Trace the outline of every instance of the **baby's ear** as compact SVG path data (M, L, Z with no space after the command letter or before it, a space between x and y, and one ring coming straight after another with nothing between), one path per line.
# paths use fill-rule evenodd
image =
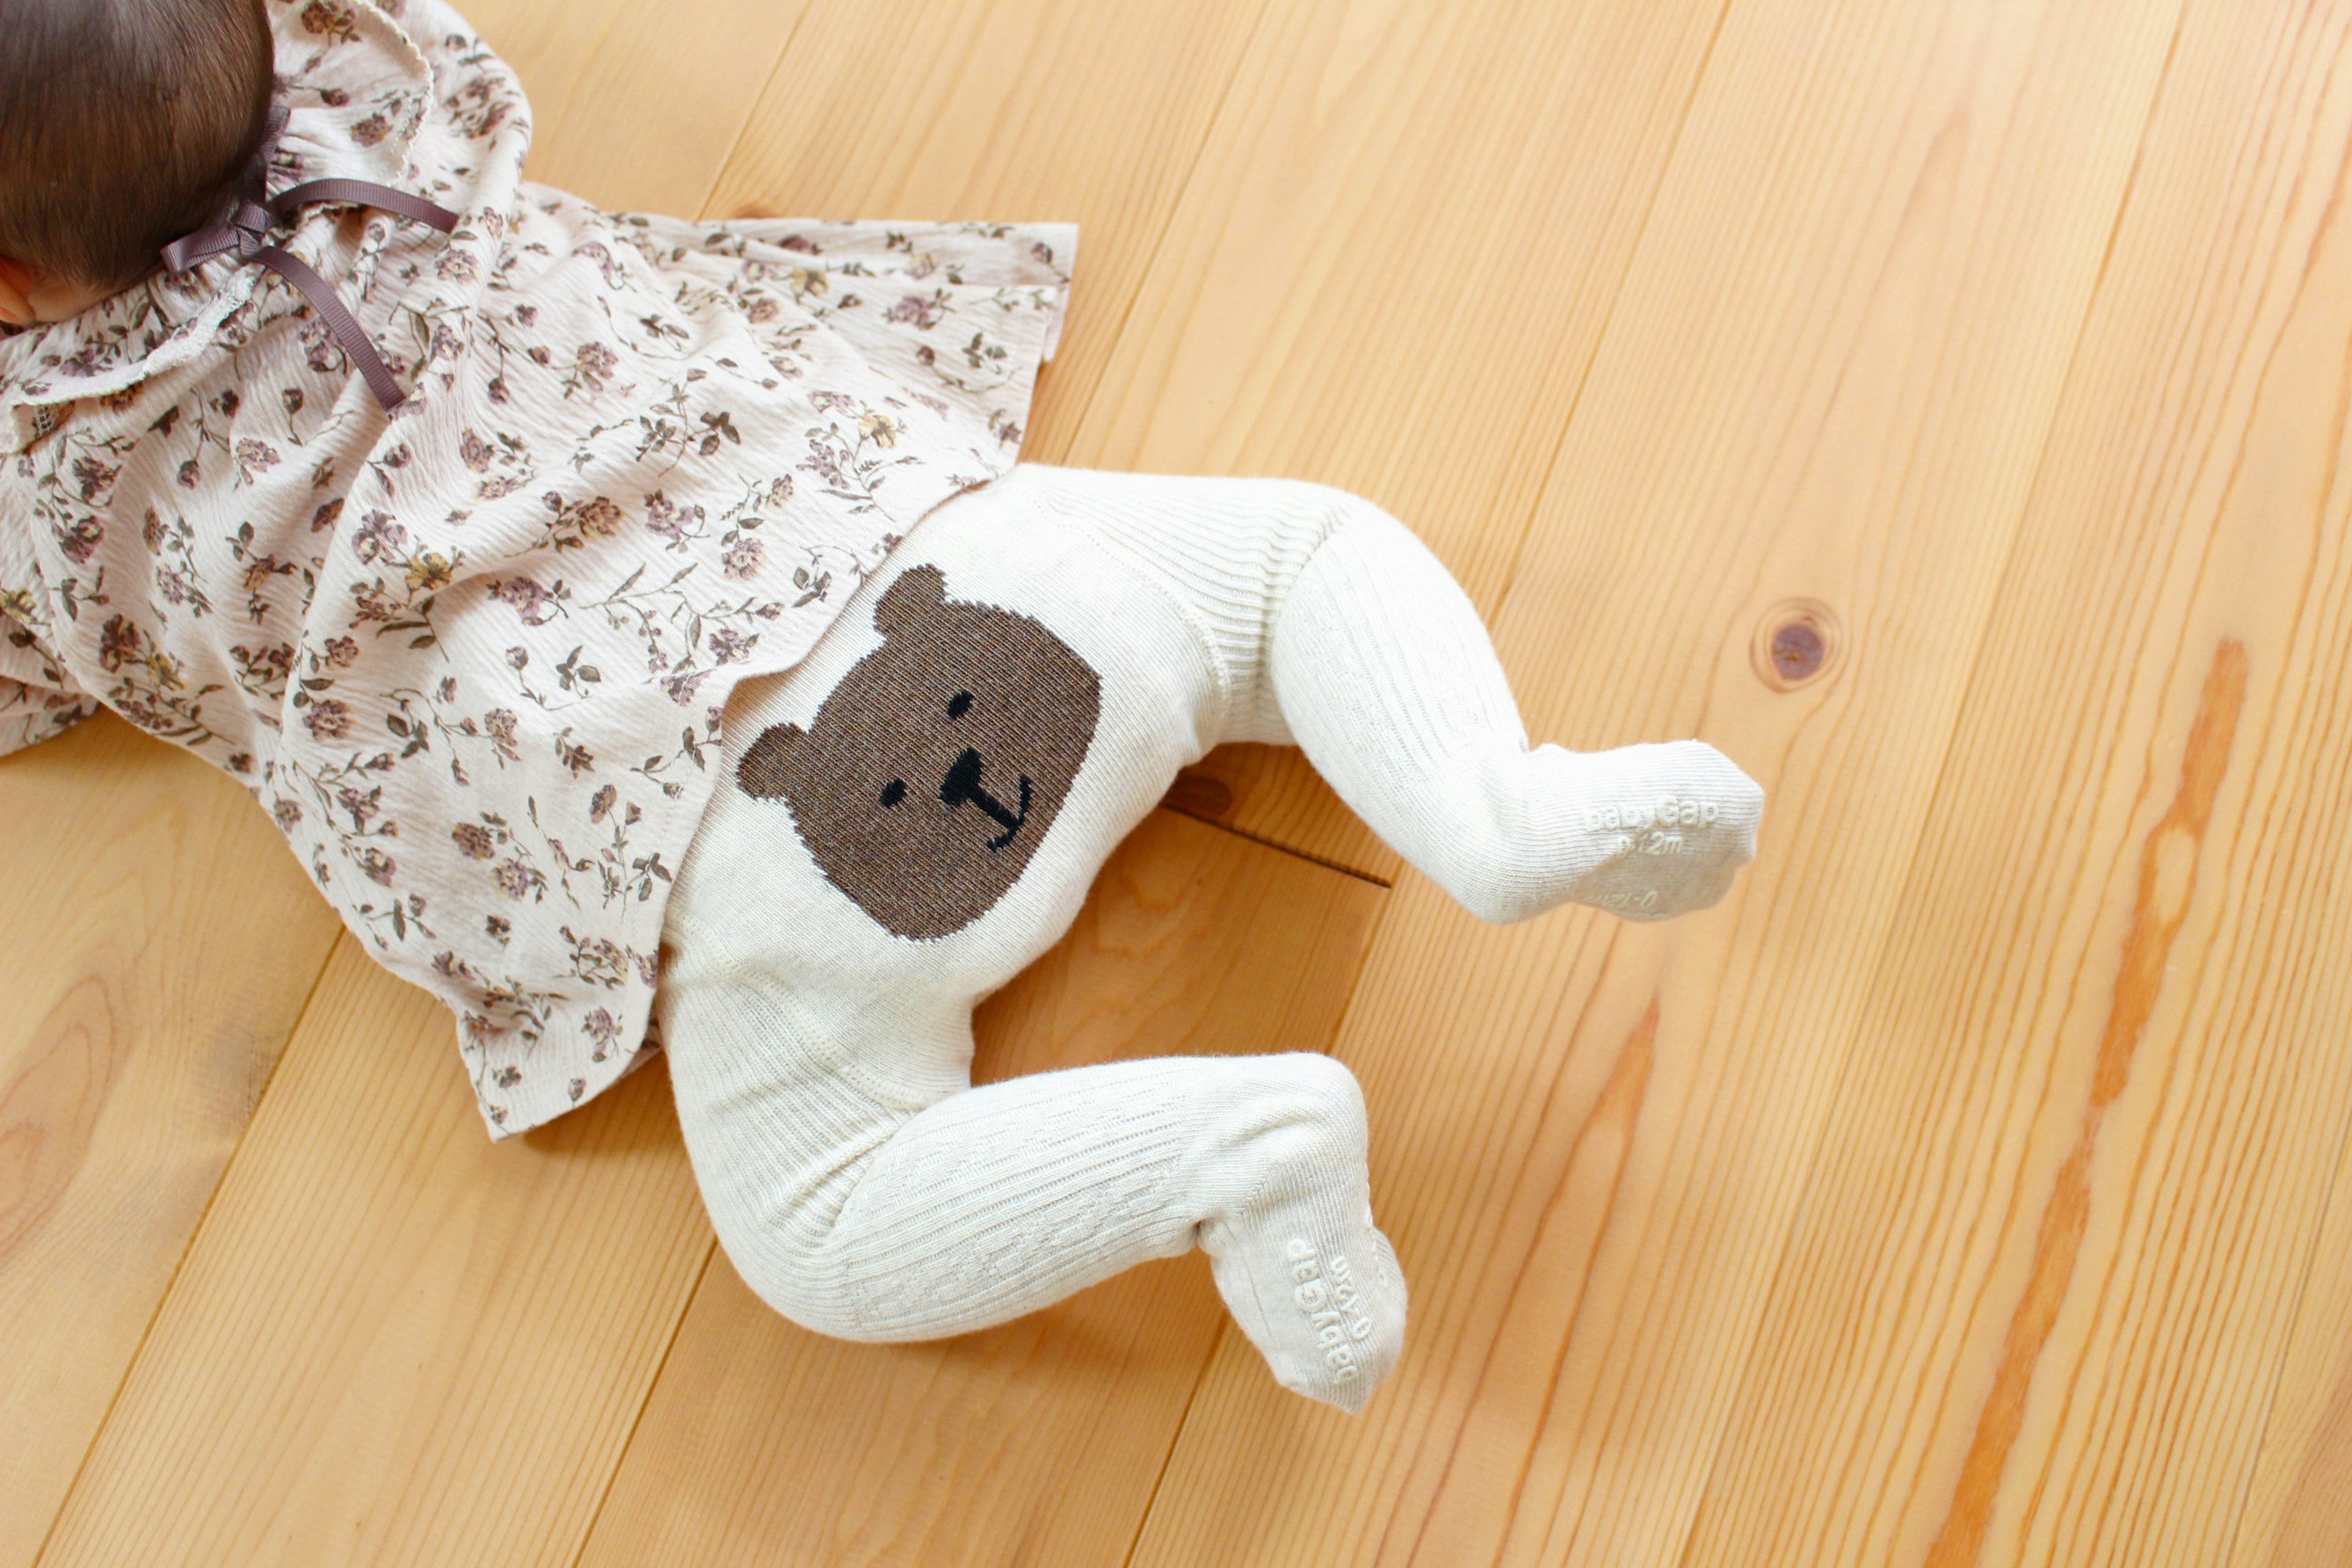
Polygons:
M946 595L943 574L935 567L925 563L907 571L889 586L875 607L875 625L887 639L910 630L935 614L945 602Z
M0 323L16 327L31 326L37 318L30 300L37 280L31 268L9 257L0 255Z
M746 794L760 799L782 799L787 795L790 782L790 752L795 743L804 739L806 732L795 724L787 723L768 728L748 750L738 767L738 784Z

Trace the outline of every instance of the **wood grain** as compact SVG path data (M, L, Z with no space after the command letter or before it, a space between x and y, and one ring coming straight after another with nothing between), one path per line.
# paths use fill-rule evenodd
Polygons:
M1369 496L1407 521L1457 574L1483 611L1496 606L1666 165L1723 9L1721 0L1667 0L1655 4L1306 0L1268 8L1068 452L1086 466L1171 472L1270 473L1334 483ZM1399 862L1290 750L1226 748L1196 770L1188 810L1222 799L1215 821L1388 882ZM1540 733L1587 749L1664 733L1622 734L1575 724ZM1563 637L1581 636L1580 605L1559 604Z
M2278 1369L2278 1384L2229 1563L2249 1568L2332 1568L2352 1559L2352 1142L2348 1140L2327 1200L2327 1220L2317 1235L2310 1269L2297 1295L2297 1320Z
M0 1563L1457 1563L2340 1564L2352 1544L2352 1017L2345 773L2352 763L2352 251L2341 215L2352 129L2352 0L485 0L473 17L524 74L540 130L531 172L609 205L684 212L1075 219L1085 226L1070 332L1032 420L1032 458L1161 470L1291 473L1368 492L1429 537L1486 611L1535 733L1584 746L1700 732L1770 786L1763 858L1722 910L1656 929L1570 911L1503 931L1471 921L1366 836L1288 752L1222 750L1117 858L1071 938L985 1013L983 1069L996 1076L1142 1051L1332 1045L1367 1082L1378 1202L1415 1288L1406 1365L1358 1422L1280 1393L1221 1313L1197 1258L1143 1268L1013 1326L931 1346L853 1347L803 1335L760 1306L711 1248L656 1073L517 1146L482 1142L438 1011L365 965L232 785L107 723L0 765ZM1792 682L1772 636L1798 623L1824 636L1821 673Z
M632 1564L1118 1563L1131 1542L1223 1314L1198 1254L1135 1270L1011 1325L937 1343L887 1347L845 1344L798 1330L759 1303L719 1258L698 1294L585 1555L583 1568ZM1107 865L1076 927L1055 950L982 1008L977 1076L989 1079L1137 1056L1325 1048L1335 1032L1383 890L1163 811L1153 815Z
M1723 746L1771 791L1763 855L1725 909L1660 929L1612 929L1576 913L1500 932L1479 930L1412 877L1398 883L1337 1050L1363 1075L1375 1111L1375 1187L1416 1289L1414 1341L1394 1386L1358 1426L1316 1421L1260 1394L1230 1335L1189 1417L1135 1563L1674 1562L1688 1540L1865 997L1858 977L1888 932L2119 207L2174 30L2160 7L1738 0L1732 7L1583 391L1496 630L1534 729L1615 737L1696 731ZM1760 680L1751 653L1759 621L1800 597L1827 605L1845 631L1841 659L1792 692Z
M710 1246L661 1072L643 1072L551 1126L499 1145L486 1139L442 1006L376 966L343 937L43 1554L44 1568L78 1564L563 1564L572 1561Z
M811 216L1078 223L1081 252L1060 351L1041 385L1023 452L1031 461L1066 461L1075 414L1088 403L1258 19L1265 0L815 0L735 147L712 200L714 216Z
M1740 1426L1719 1464L1686 1562L2193 1563L2227 1562L2294 1325L2352 1106L2352 990L2335 958L2352 914L2331 872L2352 846L2340 786L2352 739L2336 700L2352 641L2341 468L2343 352L2352 331L2352 241L2337 211L2352 93L2336 70L2352 10L2191 3L1903 902L1752 1362Z
M101 1423L335 938L337 921L243 789L204 765L106 716L0 764L0 1343L8 1346L0 1402L0 1564L30 1563Z
M525 174L613 210L707 216L719 172L808 7L808 0L696 0L689 13L663 0L468 0L466 17L520 77L531 107L534 142Z

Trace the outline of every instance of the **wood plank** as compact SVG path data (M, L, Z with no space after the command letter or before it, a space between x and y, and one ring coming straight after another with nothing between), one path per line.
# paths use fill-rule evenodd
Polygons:
M2313 1252L2312 1267L2300 1295L2298 1319L2278 1376L2278 1389L2229 1563L2235 1568L2338 1568L2352 1558L2352 1139L2347 1141L2329 1197L2326 1224Z
M1269 11L1067 453L1075 463L1151 471L1279 474L1334 483L1369 496L1406 520L1459 576L1483 611L1495 609L1666 165L1723 7L1721 0L1672 0L1643 5L1467 0L1435 6L1383 0L1301 0ZM1289 749L1223 748L1188 776L1178 807L1388 882L1399 862ZM1540 734L1589 748L1636 738L1586 725Z
M1076 414L1087 405L1259 17L1265 0L1133 0L1113 6L1076 0L815 0L721 176L712 210L726 215L1078 223L1082 231L1069 315L1058 356L1042 381L1023 454L1034 461L1065 461Z
M41 1558L44 1568L79 1564L571 1563L712 1242L681 1151L664 1075L646 1071L547 1128L499 1145L485 1137L440 1005L377 967L343 937Z
M1223 1315L1198 1254L1138 1269L1000 1329L928 1344L860 1347L803 1332L761 1305L719 1258L698 1292L582 1563L587 1568L644 1563L1106 1563L1126 1552ZM1329 1044L1384 891L1372 885L1160 811L1123 846L1106 868L1071 935L982 1010L979 1066L985 1079L1138 1056L1321 1049Z
M2352 6L2191 2L1895 929L1886 948L1727 1446L1685 1563L2223 1563L2278 1399L2297 1307L2334 1316L2305 1287L2352 1108L2352 982L2337 959L2352 929L2352 893L2332 871L2352 850L2342 779L2352 760L2352 721L2335 695L2352 674L2352 492L2343 484L2343 367L2352 338L2352 230L2336 208L2352 132Z
M9 956L0 970L0 1343L9 1347L0 1407L0 1564L31 1563L114 1395L334 941L338 923L246 792L227 777L107 716L0 763L0 949Z
M807 0L698 0L688 21L666 0L467 0L467 19L519 75L531 105L534 132L527 174L613 210L707 216L717 176L807 7Z
M1697 731L1748 766L1771 791L1762 857L1722 910L1661 928L1612 928L1580 911L1497 932L1477 927L1416 878L1397 884L1337 1051L1364 1076L1373 1108L1375 1193L1415 1287L1413 1340L1393 1386L1352 1425L1268 1390L1229 1334L1191 1412L1134 1563L1675 1562L1686 1542L1864 1003L1870 962L1902 907L1905 881L2171 40L2174 8L2026 1L1737 0L1728 15L1497 618L1497 642L1538 731L1612 740ZM1794 690L1756 668L1755 644L1802 599L1842 652Z

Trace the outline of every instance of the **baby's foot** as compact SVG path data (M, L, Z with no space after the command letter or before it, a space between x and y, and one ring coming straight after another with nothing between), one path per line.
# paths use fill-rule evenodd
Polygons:
M1693 740L1628 746L1597 753L1571 754L1546 745L1535 754L1545 760L1554 757L1570 805L1570 830L1584 838L1578 858L1587 866L1575 878L1568 898L1634 921L1654 921L1708 907L1725 896L1738 868L1753 859L1764 796L1762 789L1713 746Z
M1402 1348L1408 1294L1391 1243L1374 1226L1369 1205L1362 1100L1352 1078L1328 1058L1303 1055L1267 1059L1298 1075L1277 1125L1253 1141L1245 1158L1265 1162L1253 1183L1256 1196L1244 1206L1202 1227L1202 1242L1228 1309L1283 1386L1354 1415L1392 1369Z
M1229 1257L1215 1260L1215 1272L1237 1322L1263 1354L1276 1380L1290 1390L1357 1415L1392 1369L1402 1350L1408 1294L1391 1245L1372 1224L1368 1208L1359 1223L1345 1227L1340 1237L1309 1234L1319 1226L1273 1225L1228 1249ZM1249 1279L1226 1289L1227 1279L1243 1274Z

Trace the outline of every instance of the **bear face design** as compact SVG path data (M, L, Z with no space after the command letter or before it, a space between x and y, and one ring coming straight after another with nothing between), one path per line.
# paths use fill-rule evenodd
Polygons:
M885 928L901 938L929 941L955 932L987 912L1017 880L1057 815L1088 751L1100 714L1100 678L1060 637L1031 617L986 605L950 601L939 569L924 564L907 571L880 596L874 616L884 643L852 667L824 700L810 727L773 725L746 751L736 781L748 795L787 804L796 831L826 879Z

